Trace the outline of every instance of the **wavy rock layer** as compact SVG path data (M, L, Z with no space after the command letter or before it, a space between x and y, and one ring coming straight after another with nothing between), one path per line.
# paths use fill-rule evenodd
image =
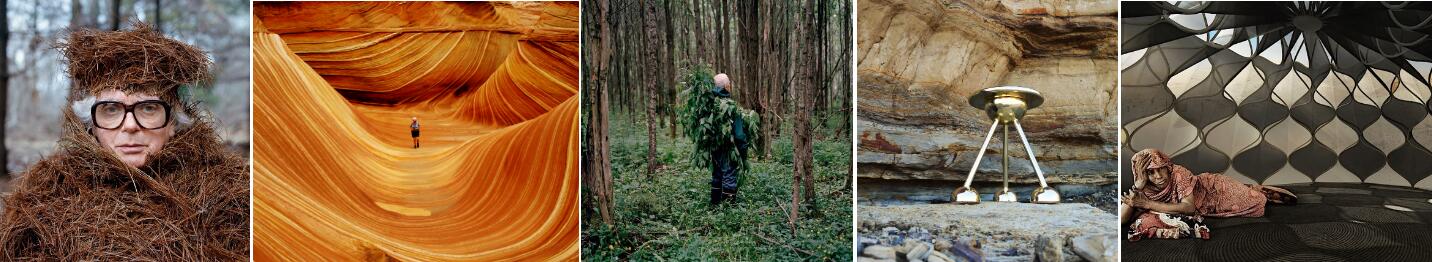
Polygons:
M412 260L576 259L579 253L578 158L576 3L454 3L426 2L422 3L257 3L255 7L254 60L254 256L256 260L375 259L393 258ZM412 149L407 126L413 115L422 123L422 148Z
M1115 35L1115 4L1096 1L1016 1L930 0L912 1L860 0L859 51L859 177L881 179L963 181L991 122L983 112L970 106L966 98L984 88L1005 85L1029 86L1045 94L1045 105L1030 111L1023 122L1043 168L1053 183L1114 183L1117 132ZM1016 183L1033 183L1037 181L1016 135L1011 134L1011 180ZM999 157L985 157L980 169L983 174L998 174ZM997 155L1000 143L997 137L987 152ZM998 181L991 175L980 175L977 182Z

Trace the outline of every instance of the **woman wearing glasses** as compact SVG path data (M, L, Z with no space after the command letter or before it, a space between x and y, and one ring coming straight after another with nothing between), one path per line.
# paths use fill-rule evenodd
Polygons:
M13 193L4 199L4 216L0 218L0 260L147 260L174 261L248 260L248 176L246 160L226 150L212 126L210 116L184 95L184 89L196 88L208 76L210 61L202 50L163 36L142 23L127 31L75 30L57 45L67 61L68 78L73 81L68 99L70 107L64 114L62 133L55 152L30 167L12 180Z
M175 132L176 126L188 124L186 119L176 118L170 111L173 106L153 95L138 93L128 93L118 90L112 89L102 92L98 97L98 101L84 101L91 104L88 114L78 111L82 119L90 118L92 132L101 146L112 151L124 164L137 168L141 167L149 157L159 151ZM170 122L183 122L173 124Z

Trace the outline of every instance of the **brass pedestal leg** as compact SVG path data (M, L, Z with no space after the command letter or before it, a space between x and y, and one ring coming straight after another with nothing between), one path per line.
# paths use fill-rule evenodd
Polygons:
M986 149L993 135L995 130L999 123L997 122L992 124L976 156L973 167L969 171L963 187L959 188L954 192L952 194L952 200L958 204L978 204L980 201L980 197L976 191L971 186L974 176L982 159L983 153Z
M1042 204L1055 204L1060 202L1061 198L1058 192L1048 185L1042 172L1042 170L1039 166L1035 155L1032 149L1018 120L1014 120L1014 124L1026 149L1028 155L1032 165L1039 179L1040 184L1040 188L1035 189L1032 193L1031 202Z
M970 98L970 103L973 107L984 109L994 122L991 126L969 171L963 186L955 190L952 194L952 201L958 204L976 204L980 202L980 196L971 186L975 174L997 127L1004 124L1002 151L1003 156L1002 171L1004 178L1002 189L995 194L995 200L1001 202L1013 202L1017 201L1014 193L1009 190L1009 147L1008 126L1012 124L1015 128L1026 151L1040 183L1040 187L1034 190L1031 196L1031 203L1050 204L1059 203L1061 198L1058 192L1048 185L1029 142L1019 122L1027 110L1039 106L1043 100L1042 96L1036 91L1021 87L995 87L985 89Z
M1009 156L1008 152L1009 136L1009 125L1005 124L1002 133L1003 138L1002 151L1003 158L1002 162L1003 184L1002 190L996 193L995 198L996 202L1017 202L1017 197L1013 192L1009 190Z

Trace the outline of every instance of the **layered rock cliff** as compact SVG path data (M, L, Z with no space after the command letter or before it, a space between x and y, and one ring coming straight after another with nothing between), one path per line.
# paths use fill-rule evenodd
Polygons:
M968 105L967 98L983 88L1007 85L1025 86L1042 92L1046 99L1043 105L1030 111L1022 123L1050 183L1087 184L1116 183L1117 114L1116 3L1096 1L991 1L933 0L908 1L860 0L858 7L859 132L858 174L862 182L888 180L963 181L991 121L982 111ZM1021 145L1011 127L1011 179L1016 183L1038 183ZM1000 142L997 132L975 182L998 182Z

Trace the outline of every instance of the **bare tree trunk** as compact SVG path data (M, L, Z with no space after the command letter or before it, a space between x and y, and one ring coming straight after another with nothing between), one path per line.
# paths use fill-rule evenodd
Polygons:
M758 114L764 110L761 106L762 89L760 85L758 55L761 51L760 44L759 29L757 1L753 0L739 0L736 10L739 14L739 24L738 28L740 37L739 49L740 61L738 68L741 79L737 79L743 93L744 106L755 110Z
M843 100L842 109L846 110L843 115L843 124L841 128L842 132L849 132L843 136L851 138L850 142L845 143L847 151L852 150L855 144L854 139L852 136L854 132L852 115L854 114L852 104L854 87L852 86L853 80L852 60L854 47L850 40L854 38L853 31L853 18L854 13L852 1L843 1L841 13L843 18L840 20L842 31L840 46L845 50L840 61L840 65L843 70L838 71L842 74L842 87L848 88L849 90L842 89L845 95ZM852 188L854 170L854 166L852 165L846 169L846 182L844 188L846 192L851 192Z
M686 6L682 6L683 12L681 23L681 31L683 50L685 60L682 68L690 69L698 55L696 52L695 34L697 32L692 25L696 23L694 18L694 7L695 3L689 2L684 2Z
M71 0L71 15L70 26L73 28L77 28L84 27L85 20L85 16L83 10L83 3L79 0Z
M824 59L823 54L826 12L824 0L810 0L805 3L804 15L796 34L803 37L804 44L799 49L799 55L794 66L798 66L797 84L793 87L796 92L794 98L797 108L794 113L795 117L792 137L794 181L792 193L793 205L791 219L793 234L795 230L795 224L798 218L798 208L803 194L811 214L819 215L814 182L812 132L811 115L816 109L819 90L828 84L824 75Z
M154 0L154 7L155 11L154 16L152 20L152 25L153 23L155 29L161 33L165 32L163 31L162 7L162 0Z
M767 142L761 145L764 157L768 159L772 157L771 145L782 126L778 115L783 111L782 105L779 100L789 83L786 83L788 63L787 57L791 52L787 41L791 35L788 21L790 2L784 1L776 1L772 5L764 34L769 43L765 58L767 67L764 71L766 83L762 109L766 110L762 114L761 132L762 140Z
M9 35L10 31L8 25L8 0L0 4L0 20L0 49L6 49L4 54L0 54L0 77L0 95L0 123L5 123L8 111L8 81L10 77L8 63L10 50L8 50ZM0 128L0 169L7 177L9 173L8 166L8 149L5 143L6 132L5 128Z
M710 60L705 59L709 54L706 44L709 40L706 29L703 27L704 21L704 17L701 5L706 1L695 1L692 5L692 18L694 22L695 30L693 33L696 36L693 42L696 46L697 54L699 55L692 57L698 60L696 64L703 64Z
M659 49L662 45L660 36L664 33L659 30L660 20L657 13L659 10L655 4L643 2L640 4L644 23L642 32L646 41L642 49L643 51L641 60L644 65L642 81L646 89L647 98L646 113L646 122L648 139L647 162L647 175L653 175L661 164L657 158L656 141L657 136L656 125L660 118L656 111L660 102L657 88L659 84L661 65Z
M715 39L720 41L720 53L721 71L726 72L736 72L732 67L730 54L732 50L731 46L730 31L729 15L728 11L730 8L727 0L719 0L718 2L720 6L717 24L718 24L720 29L719 34Z
M120 6L123 1L121 0L112 0L110 7L110 31L118 31L120 28L120 24L122 20L120 18L121 10Z
M783 117L789 109L789 104L793 89L796 83L796 59L798 52L793 51L781 52L782 57L781 68L782 75L780 79L781 83L778 84L779 94L775 98L777 111L775 121L776 129L775 127L773 136L780 137L784 129L780 128L787 119ZM801 11L805 6L797 6L797 3L788 3L781 24L790 27L791 34L782 36L782 44L781 48L784 50L799 50L804 45L796 40L800 36L802 24L794 21L798 18L804 19L804 17L797 17L796 13Z
M662 16L665 33L665 45L663 57L664 66L662 81L661 92L666 99L664 114L667 118L669 138L674 143L677 137L677 128L675 116L677 113L674 106L677 102L676 91L676 81L677 69L675 58L677 55L676 49L678 40L677 40L673 15L673 1L666 1L663 7Z
M590 197L600 216L602 223L610 225L614 222L611 215L612 201L612 178L610 172L610 152L607 136L609 113L607 87L608 64L610 60L612 47L611 29L607 20L609 5L608 0L600 0L584 3L588 12L584 12L584 20L589 21L596 26L596 34L588 34L587 46L584 50L590 59L584 59L584 63L589 63L587 73L588 95L583 96L589 104L586 112L593 112L588 115L587 136L584 140L588 143L587 156L583 160L585 188L592 196Z
M769 100L771 84L770 79L772 75L773 67L770 55L757 57L757 73L758 94L756 110L761 122L759 135L762 143L756 145L761 153L758 157L768 159L771 153L769 149L770 139L770 107ZM774 51L771 28L771 18L778 13L773 11L775 5L770 1L760 1L757 13L761 12L759 20L759 44L757 51L769 54Z
M100 7L101 0L89 0L88 5L91 8L84 10L86 14L84 18L85 19L84 24L86 27L93 28L100 28L101 24L99 20L99 16L105 12Z
M813 114L817 112L829 112L824 107L824 95L829 88L831 79L825 70L827 63L825 52L830 46L827 40L827 33L829 14L829 10L827 6L827 0L818 0L813 6L815 16L809 22L816 31L807 35L808 38L813 40L812 46L817 53L811 70L817 70L810 80L808 92L819 92L814 94L808 94L805 102L807 109L797 113L801 115ZM803 140L804 150L801 156L806 173L802 176L805 188L804 193L813 214L819 214L817 193L815 185L815 173L813 169L813 143L814 129L807 117ZM811 96L822 99L815 101L811 101Z
M796 84L792 88L798 91L795 97L797 104L792 141L793 147L793 166L791 195L792 199L790 213L788 222L793 236L797 231L796 225L799 218L801 203L802 180L810 173L809 166L803 157L805 133L808 127L808 109L805 102L807 98L805 90L809 88L806 84L808 79L811 53L810 47L802 45L794 49L798 54L794 60L796 68ZM805 21L800 21L794 29L796 36L809 35L810 24ZM810 10L806 9L800 13L808 14ZM809 19L808 15L802 17L802 20ZM808 0L805 2L811 2L814 0ZM802 5L803 9L808 6Z

